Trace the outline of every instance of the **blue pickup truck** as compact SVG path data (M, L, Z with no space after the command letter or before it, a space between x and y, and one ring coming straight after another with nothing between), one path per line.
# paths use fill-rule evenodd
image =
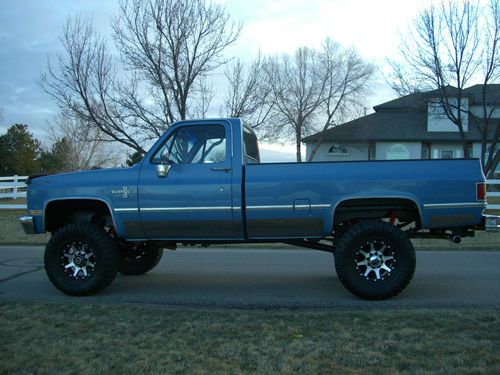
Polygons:
M498 229L498 217L482 215L486 205L485 179L478 160L431 160L261 164L256 134L238 119L217 119L177 122L153 146L141 162L129 168L106 169L29 178L28 184L28 215L20 219L25 231L32 233L50 232L52 236L46 247L44 258L47 275L56 288L69 295L90 295L107 287L119 272L128 275L144 274L157 265L165 249L175 249L178 244L202 245L236 243L281 242L334 253L335 266L339 280L353 294L366 299L385 299L396 295L408 285L415 271L415 255L410 237L448 238L458 243L461 237L474 235L475 230Z

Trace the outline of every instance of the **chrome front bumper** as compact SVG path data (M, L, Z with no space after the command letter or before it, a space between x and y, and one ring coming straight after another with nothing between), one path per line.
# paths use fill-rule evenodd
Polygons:
M483 214L484 220L484 227L485 231L495 232L500 231L500 216L495 215Z
M19 218L19 222L21 225L23 229L26 234L35 234L33 219L33 216L23 216Z

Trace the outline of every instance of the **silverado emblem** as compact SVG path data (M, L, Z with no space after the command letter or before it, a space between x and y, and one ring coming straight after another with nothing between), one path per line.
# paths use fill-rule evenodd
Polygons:
M122 186L124 187L112 189L111 192L113 194L117 194L115 195L121 194L122 198L127 199L129 196L131 192L131 190L126 186Z

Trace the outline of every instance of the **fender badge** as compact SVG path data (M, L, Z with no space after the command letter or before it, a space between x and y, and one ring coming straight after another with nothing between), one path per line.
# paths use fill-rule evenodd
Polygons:
M123 199L127 199L129 196L131 192L131 191L128 186L124 186L121 188L116 188L111 190L111 193L115 195L121 195Z

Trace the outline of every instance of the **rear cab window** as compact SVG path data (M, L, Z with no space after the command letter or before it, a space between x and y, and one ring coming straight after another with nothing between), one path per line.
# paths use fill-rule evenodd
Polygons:
M245 125L243 128L243 138L244 160L245 164L256 164L260 163L260 157L258 145L257 137L254 131L249 127Z

